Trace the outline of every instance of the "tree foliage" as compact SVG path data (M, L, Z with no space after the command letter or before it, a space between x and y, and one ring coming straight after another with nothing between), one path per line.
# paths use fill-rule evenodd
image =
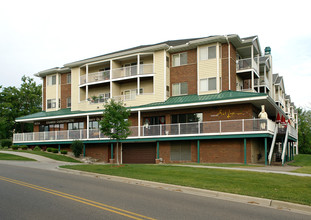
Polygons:
M299 108L298 109L298 135L299 153L311 154L311 110L306 110Z
M105 107L102 120L100 121L101 129L105 136L107 136L112 139L119 141L119 140L126 139L130 133L129 127L130 125L128 118L130 115L130 110L126 109L121 102L117 102L112 99L109 103L106 103L104 107Z
M130 129L129 131L130 121L129 123L128 118L130 115L130 110L126 109L123 105L122 102L117 102L112 99L112 100L104 105L105 108L104 111L102 120L100 121L101 129L101 130L105 136L107 136L112 139L116 140L117 144L117 148L116 149L118 153L119 152L119 144L120 140L125 139L131 134ZM116 160L119 165L119 159L118 154L117 152L116 156Z
M71 145L71 149L75 157L78 158L82 153L83 149L83 145L82 141L79 140L75 140Z
M12 135L12 131L15 129L16 132L32 131L33 125L29 124L23 124L15 123L16 118L41 111L41 85L37 85L33 78L23 76L21 79L23 84L18 88L14 86L4 87L0 86L0 138L10 138Z

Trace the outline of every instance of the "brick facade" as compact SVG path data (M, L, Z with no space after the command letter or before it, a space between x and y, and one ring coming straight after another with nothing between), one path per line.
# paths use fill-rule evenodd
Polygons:
M222 87L222 91L226 91L229 90L229 77L228 58L228 44L222 44ZM235 91L236 91L236 50L234 46L230 43L230 83L231 87L230 90Z
M91 157L97 159L98 159L98 161L104 162L108 163L110 158L110 154L108 153L110 150L110 144L106 144L103 143L99 144L87 144L86 147L86 152L85 152L87 157Z
M170 58L171 62L170 69L170 94L172 97L172 86L174 83L178 83L187 82L188 84L188 94L197 94L197 49L194 49L185 51L182 52L187 52L187 65L178 66L174 67L172 65L172 57L174 54L183 53L181 52L171 54Z
M69 84L67 83L67 79L68 73L64 73L66 74L61 74L61 109L66 108L67 108L67 98L71 97L71 84Z

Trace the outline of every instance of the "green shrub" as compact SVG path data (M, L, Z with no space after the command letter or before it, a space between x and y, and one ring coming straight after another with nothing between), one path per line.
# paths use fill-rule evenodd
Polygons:
M83 145L82 141L76 140L71 144L71 149L75 157L79 157L81 155L83 147Z
M41 148L39 146L35 146L33 149L33 151L41 151Z
M12 141L9 139L4 139L3 141L2 139L1 145L4 147L8 147L8 148L12 146Z
M3 147L3 150L8 150L8 147Z
M28 148L28 146L26 145L22 145L19 147L23 150L27 150Z
M53 148L54 149L56 148L49 147L45 150L48 152L52 152Z
M52 150L53 153L58 153L58 149L54 148Z
M61 154L67 154L67 150L61 150L61 152L60 150Z
M0 150L4 149L3 148L0 144Z
M18 150L19 147L21 147L17 145L13 145L12 148L14 150Z

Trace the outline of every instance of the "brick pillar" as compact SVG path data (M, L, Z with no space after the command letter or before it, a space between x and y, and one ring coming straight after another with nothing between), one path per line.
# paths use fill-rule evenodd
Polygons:
M229 90L229 76L228 57L228 44L226 43L224 44L222 44L222 91L226 91ZM230 90L235 91L236 91L236 50L234 46L230 43L230 83L231 87Z

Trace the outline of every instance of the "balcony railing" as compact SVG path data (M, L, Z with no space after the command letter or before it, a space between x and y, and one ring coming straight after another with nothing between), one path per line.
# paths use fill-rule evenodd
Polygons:
M91 82L101 81L108 80L110 79L110 70L106 70L108 71L102 71L93 73L89 73L88 76L88 80L89 84Z
M258 71L258 65L256 57L255 57L252 63L252 58L241 59L236 61L237 65L236 63L236 71L240 71L244 70L253 69L257 71Z
M153 64L142 64L140 65L139 66L139 74L138 71L138 65L129 66L125 67L112 69L112 71L109 70L92 73L88 73L88 82L86 79L86 74L80 76L80 85L87 84L85 83L90 83L100 81L109 80L110 78L110 72L112 75L112 79L122 78L127 77L139 75L153 74L154 72L153 68Z
M139 73L138 70L138 65L134 65L120 68L114 69L112 71L112 79L122 78L127 77L139 75L151 74L154 73L153 68L153 64L142 64L140 65L139 66Z
M261 75L259 79L257 77L254 82L256 87L257 84L258 86L258 79L259 81L259 85L264 86L269 86L269 81L267 77L263 75Z
M238 134L245 134L268 133L273 134L275 124L272 120L258 119L243 119L239 120L234 120L212 121L203 122L185 123L170 124L137 126L130 127L131 133L128 138L138 138L159 137L157 138L166 137L196 136L205 135L215 135ZM53 131L42 132L22 133L13 134L13 139L14 143L25 142L60 141L82 139L86 140L101 139L107 139L99 129L86 129L82 130L75 130ZM289 125L290 127L289 134L294 137L297 137L297 133L296 129Z

